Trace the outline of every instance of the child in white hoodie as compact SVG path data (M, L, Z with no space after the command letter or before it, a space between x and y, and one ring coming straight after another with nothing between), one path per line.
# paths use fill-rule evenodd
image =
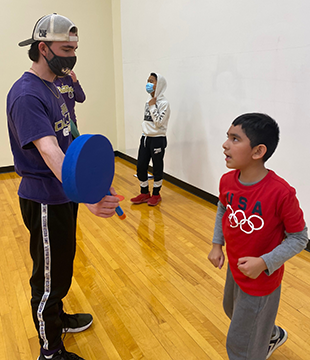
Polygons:
M167 85L165 78L157 73L151 73L147 81L146 90L150 95L150 100L149 98L145 105L144 120L142 124L142 135L138 154L137 171L137 175L140 182L140 189L141 193L136 197L131 199L131 202L135 204L147 203L151 206L157 205L161 200L160 191L163 179L163 171L164 165L163 161L165 150L167 144L166 133L168 120L170 116L170 107L169 103L163 94L166 89ZM148 168L150 160L152 158L154 181L152 197L150 194L148 182Z

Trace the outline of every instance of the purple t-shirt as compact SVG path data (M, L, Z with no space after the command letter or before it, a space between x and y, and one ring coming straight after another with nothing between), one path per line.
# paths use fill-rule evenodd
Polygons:
M32 142L46 136L56 136L59 146L65 154L72 140L70 124L70 116L65 101L53 83L47 81L43 82L40 78L29 72L25 72L21 78L15 82L10 91L7 98L7 109L8 127L10 140L14 161L15 170L22 178L18 191L18 195L23 198L46 204L62 204L70 201L65 194L61 183L55 176L46 164L35 146Z
M57 78L54 82L57 87L62 95L67 105L72 121L76 124L75 106L75 102L83 103L85 101L86 97L84 92L79 82L80 81L74 82L73 81L70 75L69 75L62 78Z

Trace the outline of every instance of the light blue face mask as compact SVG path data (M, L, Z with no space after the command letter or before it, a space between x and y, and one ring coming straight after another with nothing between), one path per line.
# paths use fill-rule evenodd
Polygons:
M153 83L149 83L149 81L146 85L146 91L151 94L154 90L154 88L153 90L154 84Z

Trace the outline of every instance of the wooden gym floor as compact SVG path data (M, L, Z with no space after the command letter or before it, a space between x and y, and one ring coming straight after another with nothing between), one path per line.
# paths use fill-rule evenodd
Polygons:
M140 193L138 181L134 176L135 166L117 157L115 178L113 184L118 193L126 197L120 204L128 216L123 222L116 216L110 219L96 218L81 204L78 217L77 248L72 286L68 296L64 299L65 311L73 313L80 312L91 312L95 321L87 331L77 334L67 334L64 342L68 351L75 352L87 360L213 360L228 359L225 348L225 340L229 322L222 309L222 298L226 267L221 270L215 269L206 258L210 250L216 207L197 197L165 181L162 191L163 202L154 208L147 205L131 205L130 198ZM22 360L37 359L39 352L37 335L31 318L29 278L33 267L29 253L28 234L20 215L17 192L20 179L15 173L0 174L0 360ZM288 341L271 355L270 360L308 360L310 339L310 253L304 251L287 263L277 324L285 328L289 335Z

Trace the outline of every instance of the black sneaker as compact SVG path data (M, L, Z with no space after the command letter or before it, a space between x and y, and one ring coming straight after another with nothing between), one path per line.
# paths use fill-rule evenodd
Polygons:
M68 353L65 349L61 349L63 350L60 350L54 354L51 360L86 360L73 353L69 352ZM37 360L46 360L46 357L43 355L41 353Z
M63 333L75 333L83 331L90 327L93 321L93 318L91 314L74 314L72 315L64 313L61 316L61 317L63 324Z
M279 332L278 336L276 336L270 340L269 348L268 349L268 353L266 359L268 359L274 351L286 341L288 337L287 331L281 328L282 327L277 326Z

